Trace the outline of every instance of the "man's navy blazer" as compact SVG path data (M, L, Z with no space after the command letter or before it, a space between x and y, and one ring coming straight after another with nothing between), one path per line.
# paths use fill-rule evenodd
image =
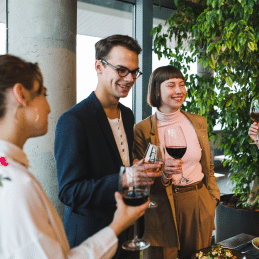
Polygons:
M93 92L90 96L63 114L59 119L56 127L55 138L55 155L59 188L59 199L65 204L64 225L71 248L76 246L98 231L111 223L116 208L116 204L114 194L118 189L118 177L120 168L122 161L109 123L106 115L99 101ZM134 115L130 109L119 103L123 123L127 138L131 164L132 162L133 129L134 123Z

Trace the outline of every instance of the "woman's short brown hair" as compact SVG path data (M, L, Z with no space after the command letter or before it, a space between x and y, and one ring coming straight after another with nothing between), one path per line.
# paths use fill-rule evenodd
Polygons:
M19 83L23 85L27 90L33 90L34 81L36 80L39 82L40 86L36 94L36 95L41 93L43 86L43 77L41 72L37 63L26 62L26 61L18 57L12 55L6 54L8 55L0 55L0 118L4 117L6 106L5 108L6 102L6 93L7 89L12 88L15 84Z
M154 70L150 77L149 81L148 90L147 100L150 106L159 108L161 105L161 85L163 82L172 78L180 78L184 80L186 80L185 79L181 71L177 68L173 66L169 65L167 66L158 67L158 68Z

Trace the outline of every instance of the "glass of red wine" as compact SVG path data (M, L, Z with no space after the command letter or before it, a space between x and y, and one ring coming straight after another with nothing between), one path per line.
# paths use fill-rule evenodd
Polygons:
M126 205L133 206L138 206L143 204L148 201L149 193L149 189L148 178L146 177L146 173L142 172L142 173L137 172L131 167L126 167L122 166L120 170L119 179L119 190ZM145 249L151 245L148 241L138 238L138 221L136 221L134 225L134 238L122 244L122 248L126 250L133 251L137 251Z
M250 116L252 120L258 124L259 122L259 103L258 99L253 99L251 105L250 112ZM259 144L258 135L257 133L256 140L253 142L249 144L257 144L257 145Z
M164 165L164 154L160 146L160 144L153 144L149 143L146 151L144 157L144 161L143 159L144 164L157 164L158 166L159 167L153 169L149 169L146 171L157 173L162 172ZM157 203L154 201L150 200L150 203L149 208L155 208L157 207ZM152 179L153 182L156 179Z
M186 151L187 147L185 136L182 129L180 125L173 125L175 126L167 127L165 130L164 135L165 147L168 154L175 159L181 159L184 155ZM183 176L183 173L181 173L178 178L178 174L173 174L173 180L177 182L175 183L179 185L184 185L191 182L193 180L188 179Z

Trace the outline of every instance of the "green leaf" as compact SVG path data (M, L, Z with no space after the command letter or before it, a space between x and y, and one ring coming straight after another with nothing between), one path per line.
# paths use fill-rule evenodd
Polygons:
M215 47L218 54L219 54L221 50L221 46L218 44L216 44Z
M210 140L213 135L213 128L217 120L222 126L221 136L218 140L218 146L232 159L223 163L231 167L231 180L234 186L233 192L239 194L243 206L250 190L249 186L259 173L259 153L256 147L249 145L251 141L247 133L252 122L248 115L252 97L259 96L259 77L258 48L259 36L258 17L259 9L258 0L208 0L203 10L195 9L186 6L186 0L177 0L179 6L166 22L166 30L164 25L152 30L154 41L154 52L160 57L166 57L169 63L177 67L183 72L186 79L187 95L186 101L182 107L185 111L204 115L207 119ZM205 69L212 69L216 72L210 77L208 73L200 74L190 74L190 70L195 62L201 64ZM190 53L185 53L183 45L184 40L187 40ZM170 41L176 41L176 46L173 50ZM205 52L200 52L203 48L207 48ZM166 33L162 33L165 29Z
M210 43L206 51L206 53L210 53L213 49L215 47L215 43L213 42L211 43Z
M229 27L229 28L231 31L235 28L236 24L237 23L232 22Z
M213 57L209 58L209 64L212 69L215 69L215 62L213 58L211 58Z
M230 86L232 87L233 83L232 79L229 77L226 78L226 83Z
M248 46L252 52L253 51L255 50L255 46L253 42L249 42L248 45Z
M236 50L238 53L240 49L240 45L238 44L236 45L234 45L235 50Z

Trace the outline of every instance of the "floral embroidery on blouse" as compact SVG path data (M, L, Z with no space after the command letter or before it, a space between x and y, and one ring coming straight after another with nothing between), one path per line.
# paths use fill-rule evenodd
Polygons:
M5 157L0 157L0 165L3 166L8 166L8 162L7 164L6 159Z
M0 166L8 166L8 163L6 162L6 158L4 157L0 157ZM8 181L12 180L8 177L3 177L1 174L0 177L0 186L4 185L2 184L2 180L10 180Z

